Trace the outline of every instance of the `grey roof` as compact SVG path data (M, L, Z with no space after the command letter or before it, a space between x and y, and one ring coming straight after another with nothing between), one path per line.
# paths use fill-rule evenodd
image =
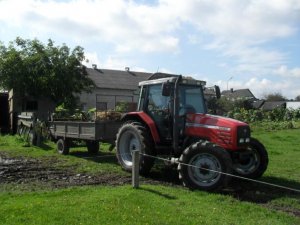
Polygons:
M229 98L235 99L242 98L251 99L249 98L254 99L256 99L252 92L248 89L240 89L236 90L228 90L222 91L221 95L226 97Z
M265 102L265 100L256 100L258 101L254 101L252 104L253 108L256 109L260 109Z
M88 74L88 75L95 83L98 88L120 89L132 90L136 90L138 86L138 82L146 80L152 75L152 73L138 72L124 70L124 71L119 70L101 69L97 69L87 68L86 70Z
M263 110L270 111L268 110L273 110L273 109L282 107L285 108L286 106L286 101L267 101L262 105L261 109Z

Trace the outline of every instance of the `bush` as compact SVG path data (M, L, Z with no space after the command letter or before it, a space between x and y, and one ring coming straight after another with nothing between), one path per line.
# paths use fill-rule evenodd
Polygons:
M234 110L228 112L226 116L235 119L246 122L246 123L250 123L254 126L263 126L267 130L289 129L296 128L295 123L296 121L300 121L300 109L294 110L295 109L290 109L278 108L271 111L253 110L254 109L247 110L243 108L234 108Z

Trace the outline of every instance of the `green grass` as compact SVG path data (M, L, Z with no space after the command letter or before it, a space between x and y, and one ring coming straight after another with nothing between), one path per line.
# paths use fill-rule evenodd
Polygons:
M193 192L181 187L142 184L140 189L134 189L129 186L108 187L96 186L75 187L64 189L48 190L36 188L27 188L25 192L21 184L15 185L11 184L7 186L12 188L1 188L4 184L0 184L0 224L300 224L300 195L294 192L265 185L248 182L237 181L235 185L243 187L243 195L233 192L227 192L220 194L197 191ZM273 131L266 131L262 129L255 129L253 135L265 145L269 153L269 165L267 171L260 180L300 190L300 129ZM23 147L24 143L20 139L10 136L0 136L0 152L4 152L17 157L23 156L37 158L44 160L54 158L58 160L57 167L71 166L75 171L90 173L103 173L111 172L129 176L121 170L112 152L108 152L108 146L102 145L101 153L96 158L88 155L85 147L72 148L70 156L57 155L54 143L46 143L43 148L33 147Z
M109 187L82 187L59 190L52 192L40 192L20 194L4 193L0 194L0 218L1 224L299 224L300 220L287 214L273 211L251 203L241 202L230 197L218 194L214 194L198 191L192 192L186 189L161 186L145 185L140 189L134 189L129 186Z
M274 177L277 181L281 181L282 184L297 182L299 189L300 179L300 129L294 129L292 130L284 130L268 132L264 131L254 132L253 135L262 142L265 146L269 154L269 165L264 177Z

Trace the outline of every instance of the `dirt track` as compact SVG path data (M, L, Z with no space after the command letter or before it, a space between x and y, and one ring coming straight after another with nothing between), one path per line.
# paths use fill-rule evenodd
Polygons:
M69 167L65 168L57 167L57 159L54 158L45 160L31 159L19 157L17 158L12 158L7 155L0 153L0 184L9 183L25 184L38 182L42 184L47 182L47 186L58 187L62 187L84 185L98 184L107 185L119 185L129 183L132 181L129 175L128 177L115 174L107 174L91 175L75 173L73 168Z

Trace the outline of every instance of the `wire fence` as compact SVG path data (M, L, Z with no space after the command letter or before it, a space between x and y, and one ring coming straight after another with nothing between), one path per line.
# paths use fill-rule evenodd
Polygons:
M272 183L259 180L257 180L240 176L233 174L223 172L210 169L193 165L180 162L175 162L169 159L159 157L151 155L150 155L143 153L139 153L142 155L148 157L154 158L159 160L166 161L170 163L180 164L186 166L195 168L207 171L225 175L239 179L248 181L262 184L270 186L287 190L295 192L300 193L300 189L297 189Z
M190 167L220 174L228 176L242 180L244 180L265 185L282 189L292 191L298 193L300 193L300 189L293 188L268 182L263 181L249 178L241 176L235 174L227 173L220 171L210 169L193 165L191 164L187 164L182 162L176 161L166 158L155 156L139 152L140 156L148 157L161 161L166 162L170 164L179 164ZM104 158L115 157L116 155L129 157L128 156L128 155L132 156L132 154L112 154L108 155L104 155L88 157L82 157L86 159L100 158Z

